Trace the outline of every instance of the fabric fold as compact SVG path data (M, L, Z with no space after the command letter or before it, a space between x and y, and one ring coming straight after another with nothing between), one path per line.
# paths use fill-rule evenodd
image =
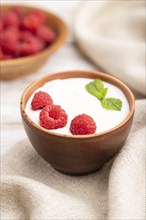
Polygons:
M100 170L90 175L79 177L74 177L62 174L55 170L38 155L28 141L26 140L19 142L2 155L1 168L2 181L1 182L1 213L2 219L16 220L20 219L41 220L52 219L57 220L61 219L65 220L72 219L78 219L82 220L87 219L119 219L123 220L135 219L133 220L145 219L145 164L145 137L144 133L145 127L145 100L136 101L136 111L132 128L131 133L122 149L114 159L107 164Z
M77 42L79 47L97 66L101 67L104 71L117 77L126 83L134 90L142 94L142 95L146 95L145 74L145 19L145 1L87 1L80 9L77 14L74 25L74 30L75 38Z

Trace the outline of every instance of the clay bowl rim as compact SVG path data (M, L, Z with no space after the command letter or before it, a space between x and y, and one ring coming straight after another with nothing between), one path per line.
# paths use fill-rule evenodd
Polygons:
M51 135L55 137L56 136L61 138L76 139L86 139L104 136L105 135L111 135L112 132L116 132L117 131L129 121L133 115L135 111L135 99L133 94L127 85L126 85L121 81L115 77L112 76L105 73L96 71L78 70L71 70L69 71L65 71L52 74L48 74L45 76L31 83L24 91L21 97L20 105L20 109L22 116L27 122L29 124L35 129L47 135ZM103 132L86 135L73 135L59 134L50 130L48 130L42 127L31 120L27 114L26 115L25 109L26 103L25 105L24 102L25 96L27 95L31 88L32 88L36 85L41 81L45 81L46 79L46 82L51 81L54 79L48 80L48 78L60 79L73 78L92 78L88 76L92 74L93 79L98 78L104 78L105 81L109 82L110 80L114 81L115 84L114 85L118 84L117 86L119 89L119 86L118 85L121 85L123 89L120 88L124 93L128 101L130 110L128 115L127 116L121 123L114 127L108 130ZM127 96L124 91L126 91L129 96L129 99L131 100L128 100ZM65 73L66 77L60 78L58 77L64 75ZM82 75L83 74L85 76L76 76L75 74L80 75L80 74ZM26 102L27 103L28 100L32 94L30 94ZM69 76L70 74L74 74L74 76L70 77ZM95 77L93 77L94 74ZM38 86L37 89L39 88ZM131 101L131 106L130 104Z
M0 65L2 67L6 67L20 65L23 63L23 64L37 60L42 57L46 57L52 52L59 48L65 41L68 35L68 28L65 22L58 16L54 13L47 10L42 9L35 7L29 6L29 5L11 4L1 4L1 11L6 8L17 7L21 7L25 9L23 10L29 10L33 9L41 11L48 15L51 15L56 21L57 19L59 24L60 22L61 32L58 33L60 34L53 43L49 46L45 48L41 51L35 54L29 56L11 59L12 60L4 60L6 61L1 60Z

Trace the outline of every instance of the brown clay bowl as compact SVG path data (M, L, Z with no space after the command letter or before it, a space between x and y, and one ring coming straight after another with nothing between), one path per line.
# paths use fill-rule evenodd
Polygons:
M36 81L26 88L22 96L20 106L22 118L25 130L31 143L40 156L48 162L57 170L67 174L74 175L82 175L91 173L99 169L115 155L122 147L127 138L132 124L135 107L135 103L133 94L127 86L117 79L109 75L103 73L90 71L68 71L55 74L48 75ZM44 85L47 82L55 79L74 78L74 77L95 78L99 78L116 86L120 88L124 93L127 98L130 107L130 111L128 115L122 123L112 129L105 132L89 135L64 135L55 133L48 130L32 122L28 116L25 112L25 107L27 102L29 98L35 91L37 89Z
M33 72L39 68L47 61L48 57L56 51L65 41L67 37L67 34L68 30L66 24L57 16L50 12L38 9L39 8L37 8L18 5L17 6L23 7L24 11L31 11L32 9L36 9L46 14L48 25L50 27L54 30L57 36L57 37L53 44L41 51L36 54L30 56L19 58L11 59L13 60L0 61L1 79L2 80L7 80L16 78ZM9 10L12 6L13 5L1 5L1 12Z

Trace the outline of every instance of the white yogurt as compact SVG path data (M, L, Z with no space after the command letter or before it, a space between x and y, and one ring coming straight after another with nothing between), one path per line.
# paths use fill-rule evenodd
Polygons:
M120 89L113 85L106 82L103 82L108 89L107 93L106 98L112 97L121 99L122 103L123 103L121 111L109 110L104 109L101 104L99 100L95 97L87 92L84 86L94 80L93 79L85 78L68 78L70 79L55 80L48 82L43 86L35 91L35 93L39 91L43 91L48 93L52 98L55 105L60 105L66 112L68 116L68 120L67 125L63 128L52 130L56 133L63 134L71 134L69 129L71 121L74 117L80 114L84 113L92 117L96 123L97 127L96 133L103 132L113 128L119 124L125 119L129 112L129 106L128 101L124 94ZM37 110L35 111L31 109L31 103L34 93L28 101L26 105L26 112L30 119L37 124L39 124L39 114L41 110Z

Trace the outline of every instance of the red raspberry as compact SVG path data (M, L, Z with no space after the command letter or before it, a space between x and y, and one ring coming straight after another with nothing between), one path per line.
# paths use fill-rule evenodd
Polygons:
M80 135L91 134L95 133L96 129L96 124L93 119L89 116L85 114L83 114L76 116L71 122L70 126L70 130L73 135Z
M49 94L48 94L45 92L40 91L36 93L35 92L33 99L31 103L31 106L33 110L43 109L44 107L48 105L52 105L53 103L53 101Z
M0 49L0 60L4 59L3 58L3 52L1 48Z
M19 37L19 32L20 32L18 27L16 26L11 26L7 27L4 31L8 34L13 36L13 39L14 37L17 41Z
M23 35L23 39L27 40L23 42L20 45L20 55L22 56L26 56L34 54L43 49L45 45L44 44L41 40L35 37L30 35L31 36L27 35L29 36L24 35L26 36ZM20 38L21 40L21 37Z
M23 30L27 30L33 33L35 33L35 32L39 27L41 25L41 21L37 15L30 13L31 14L27 14L24 18L22 22L21 27Z
M28 42L31 36L32 37L33 37L32 33L31 33L28 31L20 31L19 34L19 39L20 43Z
M4 53L2 60L9 60L13 58L11 55L5 54Z
M37 16L40 22L40 24L46 23L45 22L46 18L45 13L44 13L41 11L36 10L32 10L31 13L32 14L36 16L36 18Z
M61 107L62 106L56 105L49 105L51 106L46 106L40 113L40 125L45 128L48 129L56 129L64 127L67 123L67 121L68 117L66 113Z
M36 34L43 40L48 44L52 43L55 39L56 37L56 36L55 32L48 27L44 25L43 25L41 26L37 29L37 30Z
M4 54L1 48L0 49L0 60L6 60L14 58L12 56L8 54Z
M13 6L10 10L11 11L15 13L15 14L19 16L19 18L24 16L25 14L25 13L22 7L17 6Z
M11 27L9 28L4 31L2 31L0 38L2 49L4 53L11 55L14 57L18 56L19 54L18 39L18 33L17 31L19 30L15 29L17 28Z
M1 32L4 28L4 25L2 20L0 18L0 30Z
M19 18L17 14L11 11L9 11L5 13L3 17L3 21L6 26L13 26L11 25L18 26L19 24Z

